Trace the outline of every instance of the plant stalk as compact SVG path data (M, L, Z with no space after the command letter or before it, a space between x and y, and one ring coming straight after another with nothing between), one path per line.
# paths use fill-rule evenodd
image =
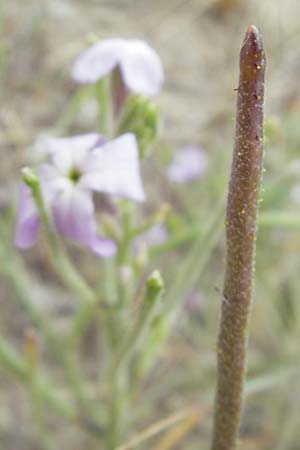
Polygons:
M227 205L226 226L226 266L218 347L218 381L215 408L212 450L232 450L236 448L242 409L248 335L248 327L252 297L254 260L255 258L256 219L263 161L263 111L265 59L262 41L260 34L256 27L252 25L247 30L240 54L240 72L237 102L237 112L235 141Z
M109 431L109 449L113 450L120 442L130 414L129 394L130 382L129 374L130 356L145 335L156 307L162 296L164 291L164 283L159 271L154 271L148 279L146 283L145 293L142 302L140 314L128 335L124 338L124 342L116 353L111 367L109 373L109 380L111 380L111 401Z

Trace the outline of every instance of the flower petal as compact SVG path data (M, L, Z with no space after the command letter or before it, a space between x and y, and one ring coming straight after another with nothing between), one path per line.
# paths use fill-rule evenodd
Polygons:
M176 151L173 160L167 169L167 176L170 181L178 183L184 183L192 181L198 178L205 173L208 165L208 160L207 153L201 148L189 146Z
M84 170L85 174L80 178L79 185L84 188L107 193L116 195L137 201L144 201L145 197L140 174L138 146L135 136L131 133L127 133L99 147L92 151L86 160Z
M133 247L136 252L146 247L163 244L168 238L169 234L167 229L165 225L160 224L156 224L151 228L138 236L133 240Z
M96 224L94 218L94 208L91 193L77 187L70 186L54 198L52 202L52 207L55 224L58 232L63 235L71 239L75 240L88 247L98 255L104 257L112 257L116 250L116 246L114 242L108 239L105 239L97 235L96 228Z
M40 221L37 208L32 197L30 188L23 183L22 182L20 189L19 209L18 214L16 225L14 242L16 246L21 249L26 249L31 247L35 243L37 236Z
M124 50L121 56L120 65L124 83L130 91L148 96L152 96L158 94L161 88L164 78L163 70L159 56L147 43L141 40L127 40Z
M62 175L55 166L48 164L43 164L39 167L38 174L39 172L39 177L41 181L41 185L43 196L45 203L49 205L52 201L54 197L55 197L66 189L69 189L72 185L72 181L68 178Z
M72 78L79 83L85 84L86 83L94 83L112 71L119 62L120 56L124 50L124 40L120 39L108 39L94 45L84 52L75 62L72 69Z
M49 139L47 145L53 163L62 174L67 175L73 166L80 168L89 151L95 146L105 142L105 138L97 133L87 133L89 134L79 135L71 137Z
M101 257L105 258L109 258L115 255L117 250L117 248L116 244L113 240L104 238L96 235L95 233L93 237L89 244L89 248L96 254Z

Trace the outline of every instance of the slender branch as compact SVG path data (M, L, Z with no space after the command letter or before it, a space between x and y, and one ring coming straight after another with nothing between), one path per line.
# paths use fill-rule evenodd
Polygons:
M111 88L111 81L109 77L106 77L100 80L96 86L96 96L98 101L100 112L99 110L100 116L100 121L99 126L102 133L107 136L111 137L113 133L113 113L112 109Z
M88 303L93 303L94 301L95 294L86 281L71 263L62 248L62 244L57 234L50 214L45 204L39 178L34 171L26 167L22 169L22 176L25 183L31 190L32 196L39 212L40 217L46 232L51 253L53 265L57 272L70 289Z
M95 423L93 419L84 415L78 413L75 402L70 399L65 391L59 388L46 378L40 374L35 381L35 389L37 394L41 400L59 415L69 420L73 423L79 425L92 436L99 438L99 436L103 436L103 431L102 427ZM30 371L24 357L18 354L6 340L0 335L0 371L3 369L14 376L24 384L27 389L28 387L28 383L30 379Z
M135 350L146 331L150 321L153 316L153 311L164 292L164 283L159 271L154 271L147 281L145 293L143 298L143 302L139 316L133 326L131 331L125 340L119 351L116 355L112 369L112 372L117 371L119 367L123 362Z
M262 169L263 149L263 112L265 59L261 37L259 32L255 26L250 26L247 30L240 54L240 74L237 103L237 117L235 143L227 206L226 229L227 246L226 267L223 295L222 312L218 348L218 383L215 410L212 450L234 450L236 446L242 406L246 360L246 351L248 335L248 326L252 294L253 271L255 252L256 216Z
M136 321L120 349L116 353L111 367L109 373L109 379L111 382L111 401L109 431L109 449L114 449L122 436L125 425L125 406L127 418L129 413L128 396L128 361L132 353L137 347L146 332L154 312L155 307L160 300L164 290L164 284L161 276L158 271L154 271L147 281L143 302L139 316Z
M202 413L193 407L188 409L177 412L170 416L166 418L152 424L147 428L132 437L129 442L117 447L115 450L132 450L137 447L141 444L167 429L173 425L186 419L197 414L200 415Z

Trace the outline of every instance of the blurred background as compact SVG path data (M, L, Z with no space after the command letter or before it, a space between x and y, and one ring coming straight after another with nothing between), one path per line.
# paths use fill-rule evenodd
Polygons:
M170 205L171 211L167 226L170 236L179 226L192 232L178 248L169 252L155 243L151 266L160 269L166 278L167 294L177 296L178 313L172 333L136 399L137 417L132 425L132 435L179 412L195 408L201 419L184 422L186 428L173 425L165 431L165 444L157 434L142 446L128 448L197 450L208 448L211 428L211 411L215 381L215 349L223 275L224 251L224 232L220 227L204 249L199 249L198 263L189 271L189 258L198 232L203 234L217 216L217 210L226 194L232 151L239 51L246 28L253 22L262 32L267 58L266 88L265 167L257 249L255 296L250 332L247 398L242 427L241 449L300 450L299 415L300 411L299 360L300 313L300 86L300 3L296 0L106 0L1 0L0 8L0 211L6 222L9 242L13 220L7 212L15 200L20 168L38 158L43 137L91 131L96 123L97 110L93 101L86 103L70 121L68 102L77 88L69 76L72 63L93 38L132 37L146 39L162 58L166 80L163 91L158 100L164 124L160 147L143 167L148 201L145 212L153 212L163 202ZM27 395L20 382L2 369L0 364L0 447L7 450L40 450L32 424L32 417ZM42 243L22 256L32 277L32 298L54 323L58 333L63 333L73 312L72 300L49 267ZM0 331L17 350L22 351L25 331L33 325L19 304L17 291L4 269L7 262L2 258L0 265ZM187 145L201 146L207 154L208 168L196 181L181 186L166 180L165 170L175 150ZM76 450L100 448L86 435L49 412L48 424L60 448ZM93 282L99 276L92 258L74 249L74 258L84 274ZM93 372L92 328L83 343L89 372ZM59 372L41 342L43 365L59 379ZM181 275L181 288L177 291L176 281Z

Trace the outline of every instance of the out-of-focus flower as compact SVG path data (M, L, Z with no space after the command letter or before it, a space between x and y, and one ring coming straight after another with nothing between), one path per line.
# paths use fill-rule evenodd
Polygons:
M133 241L133 250L136 256L136 264L140 267L144 267L148 264L149 260L149 247L162 244L168 239L169 235L167 228L163 223L157 223L149 229L136 237Z
M168 231L165 225L161 224L156 224L135 238L133 242L133 247L137 253L142 250L151 246L156 245L162 244L168 239L169 235Z
M207 169L208 163L208 157L206 151L200 147L188 146L175 152L173 159L171 163L167 169L167 176L170 181L178 183L184 183L192 181L200 177L204 174Z
M164 79L163 70L160 59L156 52L145 42L141 40L127 39L108 39L95 44L87 50L75 61L72 71L72 76L75 81L82 84L95 83L111 72L117 67L119 68L123 82L130 92L143 94L147 96L152 96L158 94Z
M77 241L89 248L101 257L111 257L116 251L115 243L98 235L94 214L94 206L92 192L96 191L115 195L137 201L143 201L145 197L140 176L138 150L135 135L128 133L108 142L101 136L97 134L88 134L79 136L48 140L48 149L50 156L50 163L41 165L38 171L45 205L51 211L57 232L66 237ZM15 242L16 246L23 249L31 247L36 239L40 221L38 210L29 187L22 183L20 198L20 205L16 227Z
M138 242L145 244L149 246L154 245L158 245L164 243L167 239L169 235L167 228L162 224L156 224L151 228L140 235L137 239Z

